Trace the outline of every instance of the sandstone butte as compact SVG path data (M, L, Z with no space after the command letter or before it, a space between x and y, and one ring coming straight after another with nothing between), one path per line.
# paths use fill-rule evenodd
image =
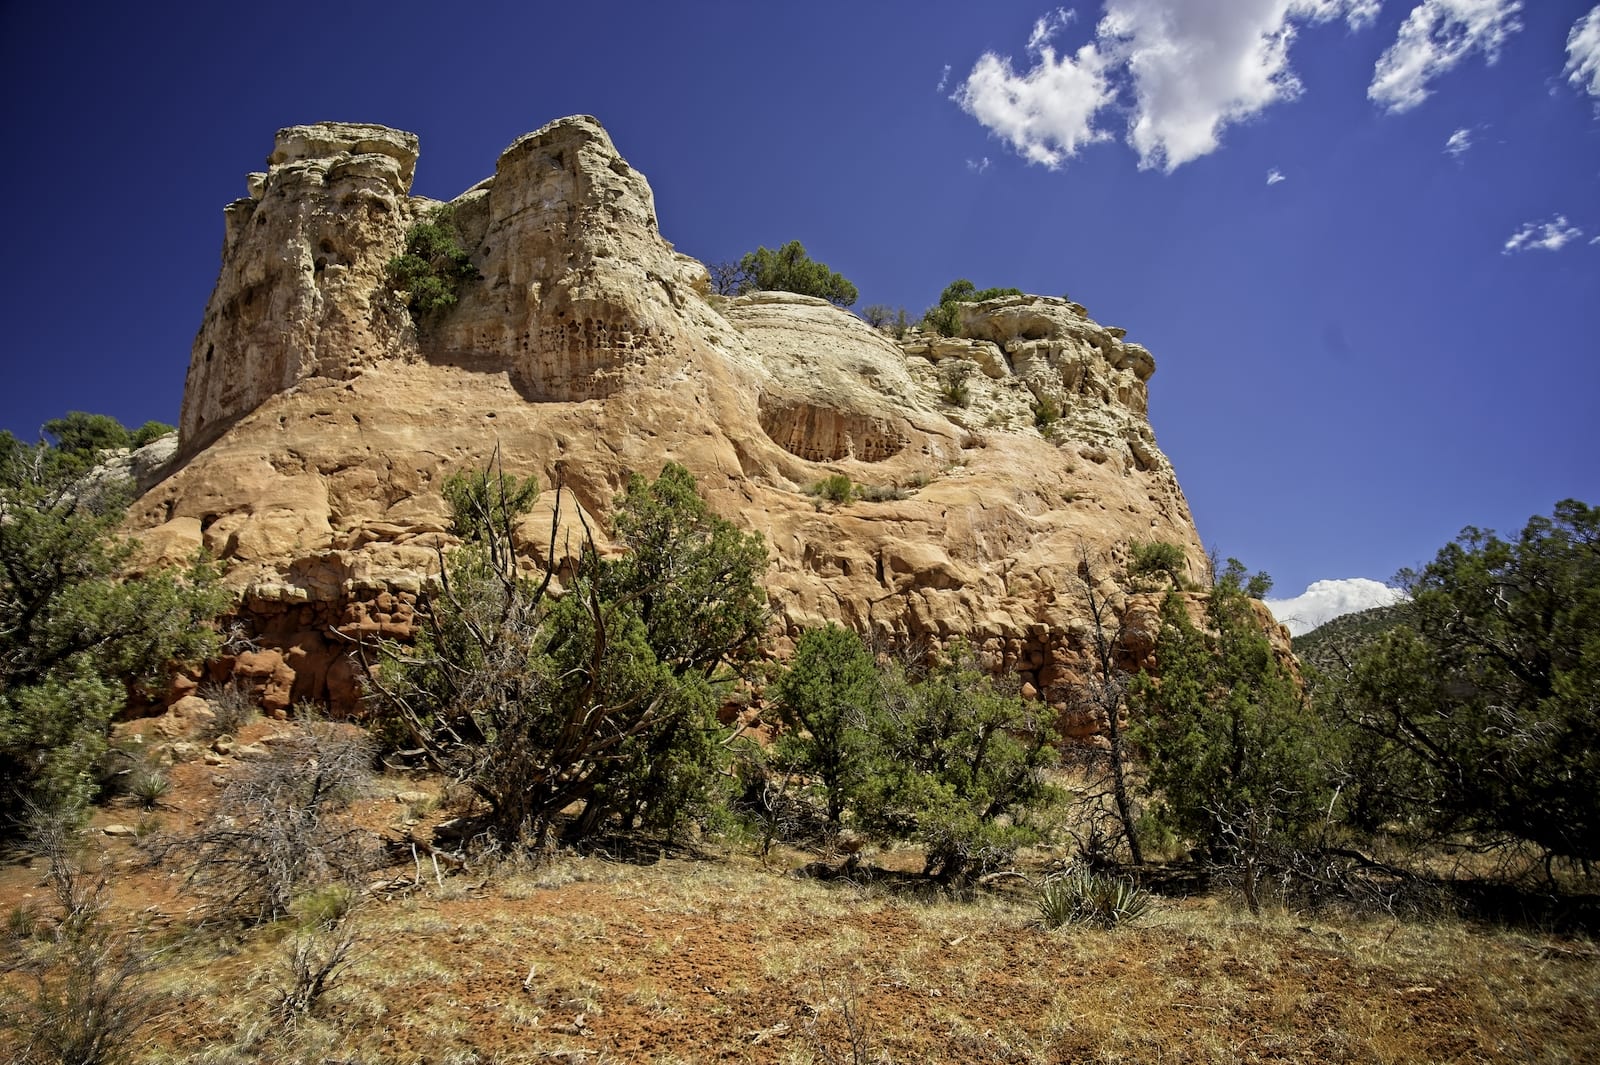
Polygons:
M452 472L483 467L497 451L508 473L537 476L544 492L520 528L531 567L545 565L556 486L567 521L556 553L575 551L577 512L603 537L614 500L634 472L653 478L668 460L687 466L714 511L764 536L772 560L766 582L780 654L804 628L835 620L882 640L942 644L963 637L1062 710L1075 734L1093 733L1094 721L1072 713L1064 696L1086 667L1087 616L1081 561L1104 581L1138 540L1178 543L1197 577L1205 556L1182 490L1146 419L1152 356L1066 299L1022 295L963 306L958 338L911 333L900 343L826 301L787 293L715 296L706 269L661 237L651 189L594 118L575 115L518 138L500 157L493 174L449 202L479 277L440 322L419 332L385 275L409 228L440 205L409 193L419 147L415 135L373 125L323 123L280 130L266 172L248 175L248 196L226 206L222 267L190 355L176 455L138 473L142 493L129 514L145 566L188 559L202 545L221 562L238 599L234 630L250 638L212 666L212 677L244 677L270 711L307 698L347 713L360 701L353 640L411 635L416 606L452 537L440 487ZM1152 647L1155 602L1103 582L1101 590L1126 622L1122 655L1136 662ZM821 505L806 489L834 472L867 487L901 487L903 498ZM970 363L966 406L944 401L941 375L954 359ZM1062 414L1048 435L1034 426L1033 406L1049 398Z

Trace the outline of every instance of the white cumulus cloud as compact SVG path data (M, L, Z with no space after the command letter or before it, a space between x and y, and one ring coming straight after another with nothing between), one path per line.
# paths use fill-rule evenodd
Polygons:
M941 74L935 89L935 93L943 93L947 85L952 69L951 64L944 64Z
M1025 158L1054 169L1077 154L1083 146L1109 136L1095 127L1095 115L1113 99L1115 92L1107 76L1104 60L1092 43L1074 53L1058 55L1051 43L1052 35L1068 21L1068 13L1059 10L1037 21L1027 44L1032 66L1021 74L1014 70L1010 59L988 51L980 57L969 76L957 88L951 99Z
M1467 128L1459 128L1447 140L1445 147L1446 154L1458 159L1466 153L1472 146L1472 131Z
M1269 170L1266 179L1268 187L1287 180L1286 176L1278 169L1274 168Z
M1404 598L1404 592L1367 578L1314 581L1300 596L1286 599L1269 599L1264 601L1277 620L1288 627L1292 635L1299 636L1339 616L1397 602Z
M1302 88L1289 63L1289 51L1300 26L1342 18L1354 29L1371 24L1380 0L1107 0L1092 40L1073 51L1058 51L1053 41L1072 19L1072 13L1059 8L1036 22L1027 43L1028 66L1018 71L1010 57L985 52L951 99L1027 159L1055 169L1076 155L1085 145L1110 139L1105 112L1126 112L1126 138L1144 167L1168 171L1217 150L1224 128L1254 117L1273 104L1297 97Z
M988 157L984 157L978 160L966 159L966 165L969 171L980 174L986 171L992 163Z
M1508 238L1503 247L1503 255L1535 250L1556 251L1583 235L1581 229L1571 226L1564 215L1556 215L1550 222L1527 222Z
M1569 35L1566 48L1568 58L1564 71L1573 86L1584 89L1591 95L1600 96L1600 6L1596 6L1588 15L1575 22Z
M1140 157L1141 167L1159 167L1167 171L1217 150L1225 127L1254 117L1273 104L1298 97L1302 88L1289 63L1289 52L1300 24L1323 22L1342 16L1355 28L1368 24L1377 7L1373 0L1109 0L1097 31L1101 49L1118 60L1130 76L1135 103L1128 127L1128 141Z
M1368 91L1369 98L1392 113L1406 111L1419 105L1430 95L1429 82L1453 68L1473 52L1481 52L1490 64L1498 60L1499 50L1511 34L1523 29L1517 16L1523 8L1522 0L1426 0L1411 10L1391 47L1378 59Z

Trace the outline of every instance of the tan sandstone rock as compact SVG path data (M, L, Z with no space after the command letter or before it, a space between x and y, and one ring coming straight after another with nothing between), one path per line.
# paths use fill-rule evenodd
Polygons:
M440 488L447 475L499 459L508 473L537 476L546 491L517 534L531 565L571 564L582 516L604 543L614 499L634 472L654 477L668 460L688 466L713 510L765 536L772 560L766 581L780 647L807 626L836 620L894 641L970 639L1048 699L1082 654L1080 557L1114 565L1134 539L1178 542L1198 577L1204 554L1180 487L1146 420L1152 357L1066 300L1018 296L962 307L963 339L910 335L903 346L821 299L760 292L731 300L711 295L705 269L662 239L649 186L591 117L561 119L512 143L489 177L451 203L479 277L435 326L419 332L383 274L410 225L438 205L408 195L416 138L380 127L328 124L285 129L251 197L228 206L222 270L194 346L185 393L178 464L133 507L147 562L179 559L203 543L221 558L244 620L263 648L231 663L271 710L308 697L348 710L359 697L358 641L407 636L451 538ZM872 489L875 500L821 506L805 489L834 472ZM977 365L965 408L944 402L939 364L956 357ZM1050 437L1033 428L1033 405L1049 396L1063 413ZM549 523L558 487L564 519L552 553Z

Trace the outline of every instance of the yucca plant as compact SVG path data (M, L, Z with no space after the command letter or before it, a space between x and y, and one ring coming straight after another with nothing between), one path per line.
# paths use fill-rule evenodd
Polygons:
M135 777L130 789L131 795L144 810L152 810L158 806L170 787L168 779L158 772L144 772Z
M1054 929L1066 924L1084 924L1108 929L1137 920L1149 910L1150 895L1129 880L1080 870L1065 875L1048 879L1041 887L1038 902L1041 920L1046 928Z

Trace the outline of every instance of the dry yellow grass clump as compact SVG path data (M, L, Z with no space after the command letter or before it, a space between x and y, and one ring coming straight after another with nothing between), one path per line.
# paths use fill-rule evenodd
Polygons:
M1041 928L1028 891L980 893L975 901L916 900L875 887L794 879L786 871L806 856L764 864L737 854L632 865L585 857L434 881L401 897L364 897L343 921L354 947L307 1013L279 1011L294 949L327 950L338 936L303 916L232 936L175 926L147 981L167 1005L159 1021L142 1029L134 1059L143 1062L220 1063L254 1061L323 1063L704 1062L1572 1062L1600 1060L1600 954L1588 941L1489 929L1458 921L1245 914L1224 899L1158 899L1140 923L1110 931Z

